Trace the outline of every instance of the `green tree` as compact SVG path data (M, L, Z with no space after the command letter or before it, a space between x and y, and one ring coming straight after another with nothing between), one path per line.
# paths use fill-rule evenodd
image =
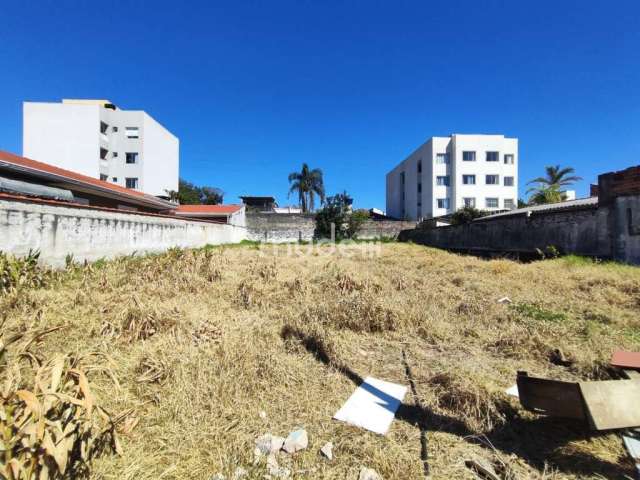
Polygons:
M181 204L186 205L202 204L215 205L223 202L224 193L219 188L205 186L199 187L183 179L179 179L179 190L177 194L177 198Z
M491 212L480 210L474 207L468 206L464 206L457 210L451 217L451 225L461 225L469 223L475 219L488 215Z
M530 205L539 205L553 203L558 203L564 201L564 195L560 191L557 186L542 186L535 189L530 197L529 202Z
M356 233L351 231L349 221L352 215L352 208L351 210L352 199L345 191L343 193L328 197L323 208L316 213L315 218L315 236L329 238L331 235L331 224L335 225L335 239L340 240L350 237Z
M560 164L555 166L549 166L545 167L545 176L532 179L527 185L534 185L527 190L527 194L531 194L529 201L530 204L540 204L560 202L564 200L561 189L581 180L581 177L574 175L575 169L571 167L561 168Z
M314 211L315 207L315 194L319 196L322 205L325 201L325 193L323 181L323 174L321 169L317 169L310 170L307 164L303 163L301 172L293 172L289 174L288 179L290 184L289 197L292 193L297 192L299 200L303 213Z

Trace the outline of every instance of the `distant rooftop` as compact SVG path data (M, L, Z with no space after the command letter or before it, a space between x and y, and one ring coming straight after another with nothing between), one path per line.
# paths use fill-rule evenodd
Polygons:
M532 213L544 213L561 210L570 209L575 209L596 208L598 205L598 197L590 197L586 198L541 205L530 206L490 215L479 218L473 221L481 221L493 219L500 217L519 215L529 215Z

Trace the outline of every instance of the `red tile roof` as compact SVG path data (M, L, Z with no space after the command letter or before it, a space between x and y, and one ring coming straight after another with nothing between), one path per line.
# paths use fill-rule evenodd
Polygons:
M203 216L206 215L227 215L235 213L242 208L242 205L230 204L226 205L181 205L176 208L175 213L185 215L191 214Z
M190 218L178 217L172 214L173 210L168 213L155 213L132 210L128 210L82 204L78 203L63 201L30 197L17 194L11 194L0 192L0 200L11 200L29 203L48 205L82 209L111 212L120 214L135 215L164 218L175 219L182 221L194 221L208 223L222 223L219 221L203 218L199 219L195 218Z
M116 193L153 201L155 203L161 202L159 198L135 190L126 188L94 178L64 169L45 163L23 157L4 151L0 150L0 161L38 171L91 185L104 189L110 190Z

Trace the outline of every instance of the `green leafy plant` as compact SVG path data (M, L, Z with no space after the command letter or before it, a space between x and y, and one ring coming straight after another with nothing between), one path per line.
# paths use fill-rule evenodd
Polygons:
M46 282L50 272L38 266L39 252L30 250L26 257L18 258L0 251L0 293L5 293L10 290L26 287L30 287L34 288L43 286Z
M466 224L472 222L475 218L480 218L489 214L489 212L480 210L470 206L466 206L457 210L451 217L451 225L461 225Z
M318 238L330 238L332 234L332 224L335 231L335 240L339 241L346 238L350 238L354 233L351 229L356 227L358 223L362 218L360 214L353 225L350 226L350 219L352 215L351 206L353 199L345 192L327 198L326 202L323 208L316 213L315 220L315 236Z

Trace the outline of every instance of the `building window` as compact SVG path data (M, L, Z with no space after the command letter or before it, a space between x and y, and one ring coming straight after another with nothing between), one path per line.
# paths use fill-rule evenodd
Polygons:
M436 164L449 164L449 155L446 153L437 153L436 156Z
M512 176L506 176L503 178L504 182L504 186L514 186L514 177Z
M134 164L138 163L138 153L136 152L128 152L124 155L126 155L126 163L129 164Z
M139 188L138 187L138 178L132 177L127 177L125 180L126 184L126 188L135 189Z
M475 208L476 202L474 197L465 197L464 199L463 197L464 206L467 207Z
M476 161L476 152L474 151L463 151L463 161Z
M499 175L486 175L486 182L485 180L486 185L499 185Z
M118 179L117 177L112 177L112 182L117 183Z
M422 172L422 163L420 159L417 164L417 172L420 173Z
M498 162L499 160L499 152L495 151L487 151L486 154L486 161L489 162Z
M404 185L405 185L405 172L401 172L400 176L401 178L401 184Z
M515 208L515 203L513 199L504 199L504 208L506 209L510 209L510 210Z
M422 193L422 185L423 184L419 183L417 185L417 190L418 194Z
M485 200L485 207L488 208L499 208L499 202L498 198L491 197L487 197Z
M437 208L442 209L448 209L449 207L449 198L440 198L438 199L437 200Z
M514 155L512 154L505 154L504 157L504 164L514 165Z
M450 177L448 176L437 176L436 179L436 185L443 186L449 186L450 184Z
M105 160L107 159L108 151L107 149L101 147L100 150L100 159Z
M106 134L108 129L108 125L104 122L101 121L100 124L100 133L102 134Z
M417 206L417 215L418 219L421 219L422 215L422 210L420 202Z
M118 132L118 128L117 126L113 126L112 129L113 132L116 133Z
M100 174L100 180L103 181L107 181L108 177L108 175L102 174Z
M125 127L125 132L127 137L130 138L139 138L139 128L137 127Z
M475 185L476 183L476 176L474 175L464 175L462 176L463 184L468 185Z

